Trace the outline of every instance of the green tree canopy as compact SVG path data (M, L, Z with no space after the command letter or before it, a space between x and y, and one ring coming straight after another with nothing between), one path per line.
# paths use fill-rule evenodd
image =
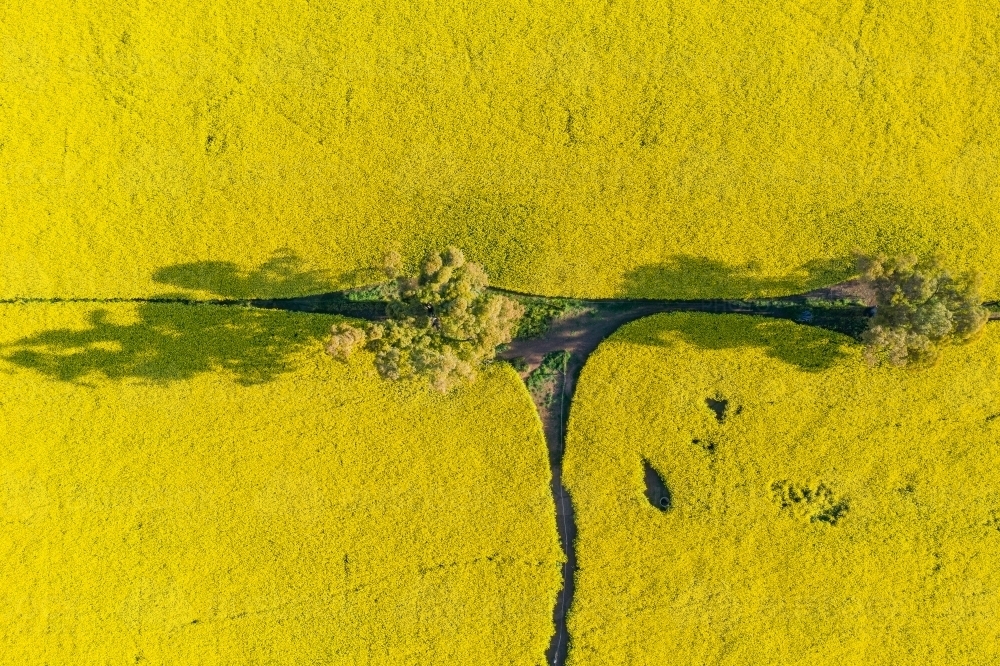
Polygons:
M939 357L941 346L950 343L963 343L973 340L980 334L989 318L989 312L981 303L979 274L971 273L956 277L942 267L937 259L919 260L912 255L891 260L882 255L875 257L859 256L858 265L862 281L871 287L876 297L876 312L862 338L866 348L865 354L869 363L876 364L884 360L898 366L935 363Z
M326 350L334 358L346 359L354 349L363 346L375 353L377 369L383 377L393 379L425 377L435 389L445 393L462 380L473 380L476 370L483 362L494 358L497 346L510 342L524 311L522 306L512 299L487 291L488 281L486 273L480 265L467 261L459 248L449 247L444 252L427 254L417 275L402 275L398 253L387 255L385 265L386 274L395 281L388 293L387 320L359 327L344 323L334 326Z

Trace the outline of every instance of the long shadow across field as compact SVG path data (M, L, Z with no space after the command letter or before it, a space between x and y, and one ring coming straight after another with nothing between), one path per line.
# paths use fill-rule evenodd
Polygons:
M43 331L5 345L5 360L62 381L81 382L96 374L115 380L133 378L159 383L187 379L201 373L223 371L231 373L235 381L244 385L264 383L294 369L293 355L306 345L313 345L329 332L330 321L325 318L289 316L285 313L239 307L145 303L137 306L134 317L118 322L107 309L97 309L87 313L87 327L82 329L65 328Z
M623 299L662 299L681 300L730 298L735 299L755 298L765 295L777 295L797 294L839 283L849 278L853 271L853 260L849 257L812 260L782 276L760 276L753 266L733 266L711 259L688 255L674 255L659 263L639 267L626 274L620 292Z
M153 276L154 281L180 289L207 292L225 299L243 300L259 298L272 298L298 294L325 293L333 291L335 284L328 271L309 269L295 253L287 249L278 251L268 260L252 270L243 270L233 262L206 261L177 264L158 269Z
M662 321L651 336L635 334L628 338L629 342L650 346L672 347L678 339L701 348L715 350L742 347L755 347L763 349L767 355L804 370L817 372L830 367L846 356L846 347L852 341L840 332L812 326L801 326L789 327L776 320L746 320L719 317L709 321L699 318L671 319Z
M65 328L42 331L3 346L5 360L61 381L80 382L95 374L114 380L132 378L160 383L188 379L200 373L228 371L239 384L264 383L294 369L293 355L306 345L314 345L328 333L331 322L327 318L299 317L259 307L271 301L250 299L256 295L329 290L331 282L323 271L307 270L294 254L283 250L256 268L245 272L230 262L194 262L166 267L155 272L154 280L183 291L135 301L135 310L122 319L100 306L86 314L86 328ZM357 316L379 313L378 309L350 308L346 299L341 309ZM205 292L221 297L212 301L191 300L190 290ZM336 297L326 305L337 304Z

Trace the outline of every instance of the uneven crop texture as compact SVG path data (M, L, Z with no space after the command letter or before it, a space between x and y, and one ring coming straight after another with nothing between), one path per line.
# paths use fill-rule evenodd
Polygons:
M0 296L137 296L162 291L161 269L248 271L283 252L323 279L254 284L252 296L290 295L372 281L378 256L395 245L413 262L428 248L458 243L503 286L531 292L581 296L731 296L795 292L842 278L850 249L941 252L952 266L984 268L987 297L1000 297L1000 241L997 237L1000 106L1000 18L991 2L915 3L908 0L774 0L758 3L694 0L408 2L404 1L239 3L214 0L16 1L0 8Z
M12 664L543 664L562 558L557 541L544 441L530 399L512 370L499 366L445 398L421 386L382 382L366 354L347 366L324 356L320 343L331 317L191 306L107 307L101 315L82 305L0 306L3 326L0 420L0 562L0 662Z
M578 515L578 584L569 625L572 665L609 664L818 664L986 664L1000 661L1000 554L1000 328L989 327L984 340L948 350L938 367L919 371L868 368L849 338L787 322L739 316L661 315L631 324L603 343L583 371L570 421L565 476ZM669 489L671 509L659 511L644 496L644 458L658 471Z

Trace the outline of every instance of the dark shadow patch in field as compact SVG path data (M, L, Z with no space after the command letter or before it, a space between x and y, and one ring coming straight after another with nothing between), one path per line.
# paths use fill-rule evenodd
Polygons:
M334 291L336 285L329 273L322 270L309 270L294 252L284 249L278 251L268 260L255 269L243 270L233 262L207 261L179 264L165 267L156 271L153 276L154 281L182 289L203 291L228 299L274 298L317 294Z
M232 306L145 303L137 306L135 313L137 319L128 323L115 323L106 309L96 309L88 314L88 328L82 330L65 328L40 332L4 346L7 352L3 358L14 365L33 370L57 380L78 383L95 374L114 380L133 378L160 383L187 379L205 372L229 372L237 383L245 385L264 383L294 369L293 355L306 345L312 345L327 335L332 319L326 316L302 315Z
M672 495L666 483L657 470L648 461L643 458L645 490L646 497L652 506L663 512L669 511L673 506L673 500Z
M716 398L708 397L705 401L708 408L713 411L718 422L722 424L725 420L729 401L720 396Z
M767 355L808 371L821 371L831 367L847 356L847 349L854 343L849 337L818 327L795 324L791 322L744 316L683 315L679 316L659 316L646 325L625 327L614 336L614 340L650 346L672 347L678 339L705 349L717 350L750 347L763 348Z
M850 257L811 260L784 277L766 277L757 275L751 267L731 266L715 260L689 255L675 255L661 263L639 267L626 274L620 294L622 298L665 299L737 299L796 294L839 283L854 275L854 261Z

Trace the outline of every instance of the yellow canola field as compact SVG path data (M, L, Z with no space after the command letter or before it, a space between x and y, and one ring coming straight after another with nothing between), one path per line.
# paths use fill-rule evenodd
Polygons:
M578 583L570 618L571 666L669 664L974 665L1000 663L1000 491L1000 327L991 324L981 342L948 350L939 366L923 371L867 368L849 338L787 322L748 317L683 314L657 316L628 325L600 346L583 371L569 424L565 477L577 514ZM661 475L671 495L671 509L662 512L646 501L643 459Z
M512 370L501 365L484 373L477 383L444 398L424 387L382 382L365 354L347 366L325 358L320 343L332 317L188 306L108 306L97 316L90 305L0 306L3 321L0 384L0 561L0 662L7 664L414 664L544 664L561 562L542 431L529 397Z
M850 250L942 252L951 266L986 270L986 296L1000 297L1000 241L997 236L1000 111L1000 18L993 3L827 0L740 2L690 0L406 2L402 1L246 3L194 0L88 2L17 0L0 10L0 297L131 297L164 291L160 271L174 267L247 271L284 252L308 271L328 271L325 279L256 284L252 296L292 295L373 281L381 253L396 246L413 262L427 249L456 242L505 288L570 296L718 297L796 292L843 278Z

